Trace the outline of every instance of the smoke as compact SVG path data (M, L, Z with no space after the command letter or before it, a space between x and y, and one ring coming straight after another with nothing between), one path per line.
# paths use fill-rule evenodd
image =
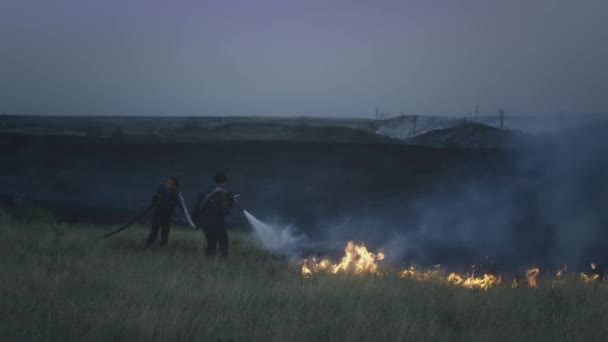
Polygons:
M521 268L530 264L569 265L572 269L577 262L585 266L590 261L608 260L608 235L602 231L608 226L608 184L605 180L605 172L608 168L608 127L597 125L553 136L536 137L514 142L504 149L486 152L423 148L393 144L365 144L244 142L184 144L182 153L175 153L175 146L170 144L142 144L120 145L73 141L43 141L27 144L16 153L5 153L0 174L0 199L18 194L25 199L70 209L84 219L126 218L151 197L160 174L178 174L185 181L184 194L190 202L212 174L207 165L220 165L230 173L233 188L244 194L251 210L261 217L276 215L289 220L311 238L299 240L296 233L280 224L261 225L251 220L260 241L268 250L291 254L310 247L312 253L341 252L348 239L363 242L373 250L384 247L387 258L421 264L452 263L470 266L489 259ZM122 217L108 209L125 210ZM205 158L201 158L200 150L205 150Z
M261 221L247 211L244 211L245 216L250 224L253 228L259 241L264 248L269 251L278 254L288 256L292 256L296 255L300 246L306 241L306 235L296 235L296 234L292 226L288 225L280 228L278 225L270 225Z
M608 131L607 126L592 126L554 136L513 141L507 148L490 152L499 162L487 171L475 173L475 168L495 162L491 160L476 161L471 168L454 169L424 185L424 191L414 194L403 192L399 195L387 193L386 199L365 210L355 210L336 215L322 222L325 231L321 238L331 243L352 239L366 242L375 249L382 247L390 260L428 266L438 264L459 268L483 264L503 270L515 271L532 265L553 268L567 264L573 268L586 267L590 261L608 261L608 238L603 232L608 222L608 187L603 170L608 170L608 148L604 132Z

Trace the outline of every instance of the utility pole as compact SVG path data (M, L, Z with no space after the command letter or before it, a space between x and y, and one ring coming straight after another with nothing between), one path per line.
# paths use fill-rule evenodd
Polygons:
M412 118L412 130L411 134L412 136L416 134L416 125L418 116L417 115L413 115Z
M502 131L504 128L504 109L500 109L498 110L499 114L500 128Z

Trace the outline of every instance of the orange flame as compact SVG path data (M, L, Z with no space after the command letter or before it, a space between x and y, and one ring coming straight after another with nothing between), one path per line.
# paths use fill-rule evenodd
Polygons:
M539 268L535 267L530 269L529 269L526 274L528 285L528 287L532 288L536 288L537 286L537 284L536 279L540 272Z
M308 268L307 264L308 260L306 259L305 259L302 264L301 268L301 272L302 276L307 277L313 276L312 275L312 271Z
M417 280L429 280L439 278L440 274L440 264L434 265L433 269L429 270L418 271L415 265L413 265L406 269L398 273L401 278Z
M376 254L372 253L362 244L356 244L349 240L345 247L343 257L336 264L327 259L303 259L300 270L302 277L310 277L319 272L326 272L332 274L374 274L379 275L379 262L385 259L384 253L380 251ZM397 274L401 278L422 281L435 280L453 285L471 289L481 289L486 290L500 284L502 280L501 277L493 274L485 273L481 276L476 276L474 271L470 274L449 273L446 277L446 273L439 264L430 269L420 270L414 265L408 267ZM596 262L591 262L590 267L593 272L589 273L580 272L580 279L585 283L592 283L601 278L597 271L597 266ZM526 271L526 281L529 288L538 288L537 279L541 270L537 267L532 267ZM551 282L553 287L565 285L570 277L566 277L567 265L556 271L555 277ZM513 278L510 288L516 288L520 286L519 278Z
M583 272L583 273L580 274L581 279L585 282L583 283L590 283L600 278L598 274L587 274Z
M581 279L585 282L583 283L589 283L593 282L598 279L599 279L600 275L596 273L588 274L584 272L583 271L580 275ZM591 269L595 271L597 267L596 263L592 262L590 264Z
M501 278L491 274L484 274L483 277L468 276L462 276L456 273L450 273L446 280L449 283L467 288L474 289L481 289L486 290L501 283Z
M344 252L345 253L340 262L333 264L327 259L323 259L318 262L315 257L311 260L305 259L302 264L301 269L301 274L305 277L310 277L314 273L322 271L328 271L333 274L343 273L360 274L368 273L371 274L378 274L378 263L376 262L383 260L385 256L383 252L379 252L376 254L369 252L363 244L358 245L349 240L346 246Z

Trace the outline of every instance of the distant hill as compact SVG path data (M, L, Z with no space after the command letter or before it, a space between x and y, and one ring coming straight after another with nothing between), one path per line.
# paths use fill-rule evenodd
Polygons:
M425 131L404 140L407 144L423 146L436 147L463 148L494 148L502 146L509 142L516 137L523 137L523 134L517 132L501 130L497 128L477 123L465 123L453 127L436 129Z
M125 142L189 142L212 141L306 141L367 143L374 142L391 143L400 142L390 137L377 134L378 125L377 121L367 119L292 117L123 117L57 117L35 116L0 116L0 133L11 134L22 134L42 136L78 136L94 138L107 138L118 137Z
M203 127L205 126L188 125L164 132L163 136L170 141L295 141L328 142L373 143L402 143L402 141L378 134L372 131L353 127L332 125L290 124L259 121L261 122L232 122L220 125Z
M481 115L475 118L471 117L443 116L409 115L400 116L381 121L378 125L377 133L398 139L404 140L426 131L437 129L448 128L470 123L478 123L497 128L503 127L508 130L521 132L532 135L551 134L580 127L605 123L608 123L608 113L591 113L543 115L519 115L507 113L502 123L498 115Z
M384 135L392 138L404 140L418 133L434 129L452 127L460 124L464 121L460 118L455 118L435 116L402 116L383 121L378 130L377 131L378 134Z

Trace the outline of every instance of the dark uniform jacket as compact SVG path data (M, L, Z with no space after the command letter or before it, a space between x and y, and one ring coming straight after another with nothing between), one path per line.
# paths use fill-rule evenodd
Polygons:
M222 187L212 186L207 193L199 195L197 202L195 216L198 223L203 229L210 230L221 230L225 229L225 218L234 206L234 197L232 193Z
M179 204L178 191L173 191L167 190L164 186L160 186L157 190L154 196L151 201L151 206L154 206L154 215L158 217L171 217L175 208Z

